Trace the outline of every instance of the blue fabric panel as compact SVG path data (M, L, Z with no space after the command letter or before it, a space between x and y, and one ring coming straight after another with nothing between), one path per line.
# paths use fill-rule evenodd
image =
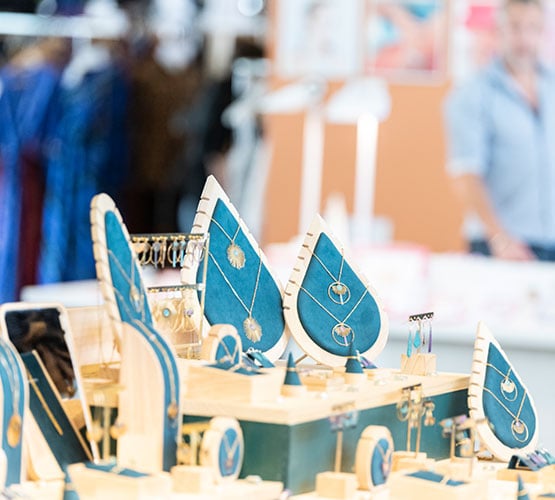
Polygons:
M52 387L47 381L45 373L39 363L35 352L22 354L21 356L29 374L34 380L55 419L63 431L63 435L59 434L51 421L34 389L29 385L29 407L56 460L64 471L69 464L90 460L89 454L82 444L68 417L60 403Z
M344 304L338 304L332 301L328 295L328 286L332 283L332 279L318 260L312 257L301 286L307 290L332 314L341 321L352 311L366 289L365 284L359 279L345 260L342 275L342 282L348 285L350 292L350 300ZM297 304L300 319L304 329L313 342L325 351L338 356L348 356L351 347L338 344L332 336L332 329L338 322L306 293L299 289ZM381 326L381 322L377 304L371 294L367 293L346 322L355 333L354 346L361 354L367 351L376 343ZM340 253L327 235L322 233L318 239L313 252L323 261L332 274L337 277L339 273L342 257Z
M143 473L132 469L126 468L119 468L115 462L106 463L100 463L86 462L85 466L90 469L119 475L131 478L137 478L148 477L150 474Z
M251 376L256 375L264 375L262 372L258 371L258 368L252 369L248 369L245 367L240 367L239 368L237 364L233 364L227 361L221 361L207 366L218 369L230 371L234 373Z
M276 345L284 333L285 324L283 315L281 294L266 266L262 265L257 294L252 315L262 328L262 338L257 342L250 341L244 333L243 324L248 314L234 295L211 258L208 259L205 302L205 314L210 324L229 323L236 327L241 337L243 351L248 350L251 346L265 353ZM236 269L229 264L226 252L231 241L216 224L212 222L209 226L210 240L210 252L246 306L250 307L257 277L259 261L258 254L248 241L243 232L239 231L235 241L245 253L246 263L242 269ZM225 230L232 238L238 226L238 222L222 201L218 199L212 216ZM202 275L202 267L200 265L197 279L200 283Z
M229 446L231 452L238 437L237 432L232 428L226 430L220 443L218 461L219 470L224 477L233 475L238 469L241 450L241 445L239 441L235 449L228 459L227 448Z
M532 438L536 429L536 416L533 411L528 394L524 402L520 415L520 420L525 423L528 429L527 440L525 434L521 438L523 442L518 441L513 435L511 427L514 418L507 411L490 393L483 390L483 403L484 413L494 433L503 444L512 448L522 448L528 444ZM500 385L504 377L492 368L486 367L484 386L493 392L498 398L514 415L518 414L525 392L521 382L511 369L510 378L516 386L518 393L514 401L507 401L501 392ZM506 375L512 367L496 347L490 343L488 353L487 362L497 368Z
M119 221L114 212L107 212L105 216L106 244L109 250L108 255L114 291L122 321L126 322L135 327L139 333L146 338L159 360L164 379L164 402L166 409L172 401L170 378L168 370L172 370L175 393L175 402L179 405L180 393L180 378L175 358L167 342L154 328L148 302L146 291L139 274L136 261L133 257ZM172 419L166 416L164 427L163 469L168 471L176 464L177 442L176 436L178 423L176 419ZM132 280L140 295L139 308L135 308L130 296L131 282ZM169 359L170 366L166 366ZM155 337L155 341L150 338ZM160 350L164 350L165 354Z
M390 448L388 440L383 438L378 441L372 456L371 471L372 483L376 486L383 484L387 481L391 469L392 457L392 453L386 454ZM384 460L384 456L386 456L388 464L387 469L387 474L384 474L383 466Z
M425 480L439 483L444 480L444 476L435 473L430 471L418 471L407 475L407 477L412 477ZM449 479L443 484L454 487L463 485L467 483L461 481L457 481Z
M7 434L8 424L13 414L13 409L14 401L12 397L13 388L10 383L10 377L6 372L2 364L0 364L0 374L4 396L3 407L3 425L2 448L5 452L8 466L7 468L6 481L7 486L21 482L22 439L13 449L7 442ZM22 420L22 426L23 428L24 412L25 408L23 394L25 384L26 380L16 364L13 352L4 342L0 342L0 356L6 359L9 366L13 368L16 373L16 382L19 387L19 395L18 413Z

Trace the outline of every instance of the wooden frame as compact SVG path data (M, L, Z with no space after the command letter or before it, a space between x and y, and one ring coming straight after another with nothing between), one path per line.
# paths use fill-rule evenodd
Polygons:
M273 273L262 250L222 188L213 176L209 176L205 184L198 206L193 225L192 231L198 233L208 233L212 215L216 207L218 200L222 201L238 223L240 228L248 242L255 251L259 251L259 256L263 265L266 269L275 283L283 299L283 288L277 277ZM282 334L273 347L263 353L272 361L278 359L285 349L289 338L289 332L285 321ZM183 278L191 280L196 279L198 266L193 266L189 268L183 268L182 272ZM204 321L202 323L203 331L201 336L206 337L206 336L211 325L205 313ZM243 333L239 330L239 335L242 339ZM201 327L200 323L197 328Z
M321 234L325 234L337 249L342 248L341 244L330 232L325 222L320 216L316 215L305 237L290 278L287 284L284 296L284 313L286 321L293 337L305 353L320 363L331 366L341 366L345 364L346 357L330 353L319 346L314 342L305 330L299 316L297 302L300 288L308 269L314 248ZM376 340L370 348L360 354L372 360L378 356L385 346L388 336L388 320L375 291L361 272L349 260L345 254L345 260L358 278L366 287L370 295L376 302L380 316L380 330Z
M236 342L236 346L238 346L238 357L239 355L238 363L241 363L242 346L240 337L234 325L222 324L220 325L215 325L211 327L207 337L203 341L201 352L201 359L211 362L217 362L217 351L220 345L221 340L227 336L232 337Z
M373 490L374 488L382 486L386 484L392 469L392 461L394 446L390 431L386 426L368 426L363 431L357 445L355 463L355 472L357 477L359 488L365 490ZM374 452L378 443L381 439L385 439L388 443L389 461L389 470L387 474L384 474L386 481L382 484L374 484L371 472Z
M477 334L475 342L471 375L468 393L469 416L476 421L476 429L481 439L494 456L502 461L508 461L516 453L523 454L536 450L539 438L539 433L536 408L528 390L516 372L512 369L512 372L528 395L529 401L536 419L535 431L528 444L520 448L512 448L505 445L495 435L486 419L483 407L483 388L486 375L488 350L490 344L494 345L508 362L507 356L484 323L480 322L477 329Z

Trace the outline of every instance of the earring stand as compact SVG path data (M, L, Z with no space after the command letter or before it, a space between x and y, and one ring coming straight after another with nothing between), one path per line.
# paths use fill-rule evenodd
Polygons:
M401 354L401 373L411 375L427 376L437 373L436 365L437 365L436 355L431 352L432 344L432 332L431 328L434 312L428 312L408 316L409 330L412 324L418 324L415 334L420 336L420 343L418 346L410 345L412 341L412 331L409 337L409 345L406 353ZM423 322L427 322L428 328L427 336L423 329Z
M422 424L422 419L425 409L422 384L416 384L402 389L401 397L401 401L407 401L407 438L405 451L397 451L393 452L392 470L395 471L414 468L425 469L431 468L434 462L434 459L428 459L426 453L420 452ZM412 451L412 429L416 427L416 437L415 450Z
M200 299L193 293L195 299L193 303L195 311L199 318L199 325L196 331L196 341L173 345L178 354L186 358L194 358L198 357L203 335L204 311L206 284L209 244L209 235L198 233L147 233L130 235L131 243L137 257L138 263L143 267L151 264L156 269L164 269L169 268L180 269L180 276L181 284L148 287L147 291L152 294L161 293L181 293L189 291L200 292ZM187 283L183 272L188 266L202 261L202 277L200 283ZM199 243L203 245L199 255L195 255ZM190 243L196 243L192 248Z

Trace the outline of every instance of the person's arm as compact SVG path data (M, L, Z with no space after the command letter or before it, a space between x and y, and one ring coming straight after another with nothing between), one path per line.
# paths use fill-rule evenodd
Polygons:
M493 256L500 258L514 260L532 260L534 256L528 246L507 234L498 220L492 206L486 189L483 183L481 176L473 173L466 173L453 178L454 185L466 211L475 213L480 219L485 229L490 249Z

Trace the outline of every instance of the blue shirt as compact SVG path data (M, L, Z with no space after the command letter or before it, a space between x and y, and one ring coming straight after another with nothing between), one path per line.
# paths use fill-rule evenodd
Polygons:
M555 74L541 65L538 70L538 109L534 109L521 93L501 62L496 60L466 83L453 90L446 103L445 112L447 131L448 169L453 176L469 173L476 174L482 177L495 212L504 229L511 235L530 244L555 246ZM470 239L484 237L484 229L475 217L466 220L466 233Z

